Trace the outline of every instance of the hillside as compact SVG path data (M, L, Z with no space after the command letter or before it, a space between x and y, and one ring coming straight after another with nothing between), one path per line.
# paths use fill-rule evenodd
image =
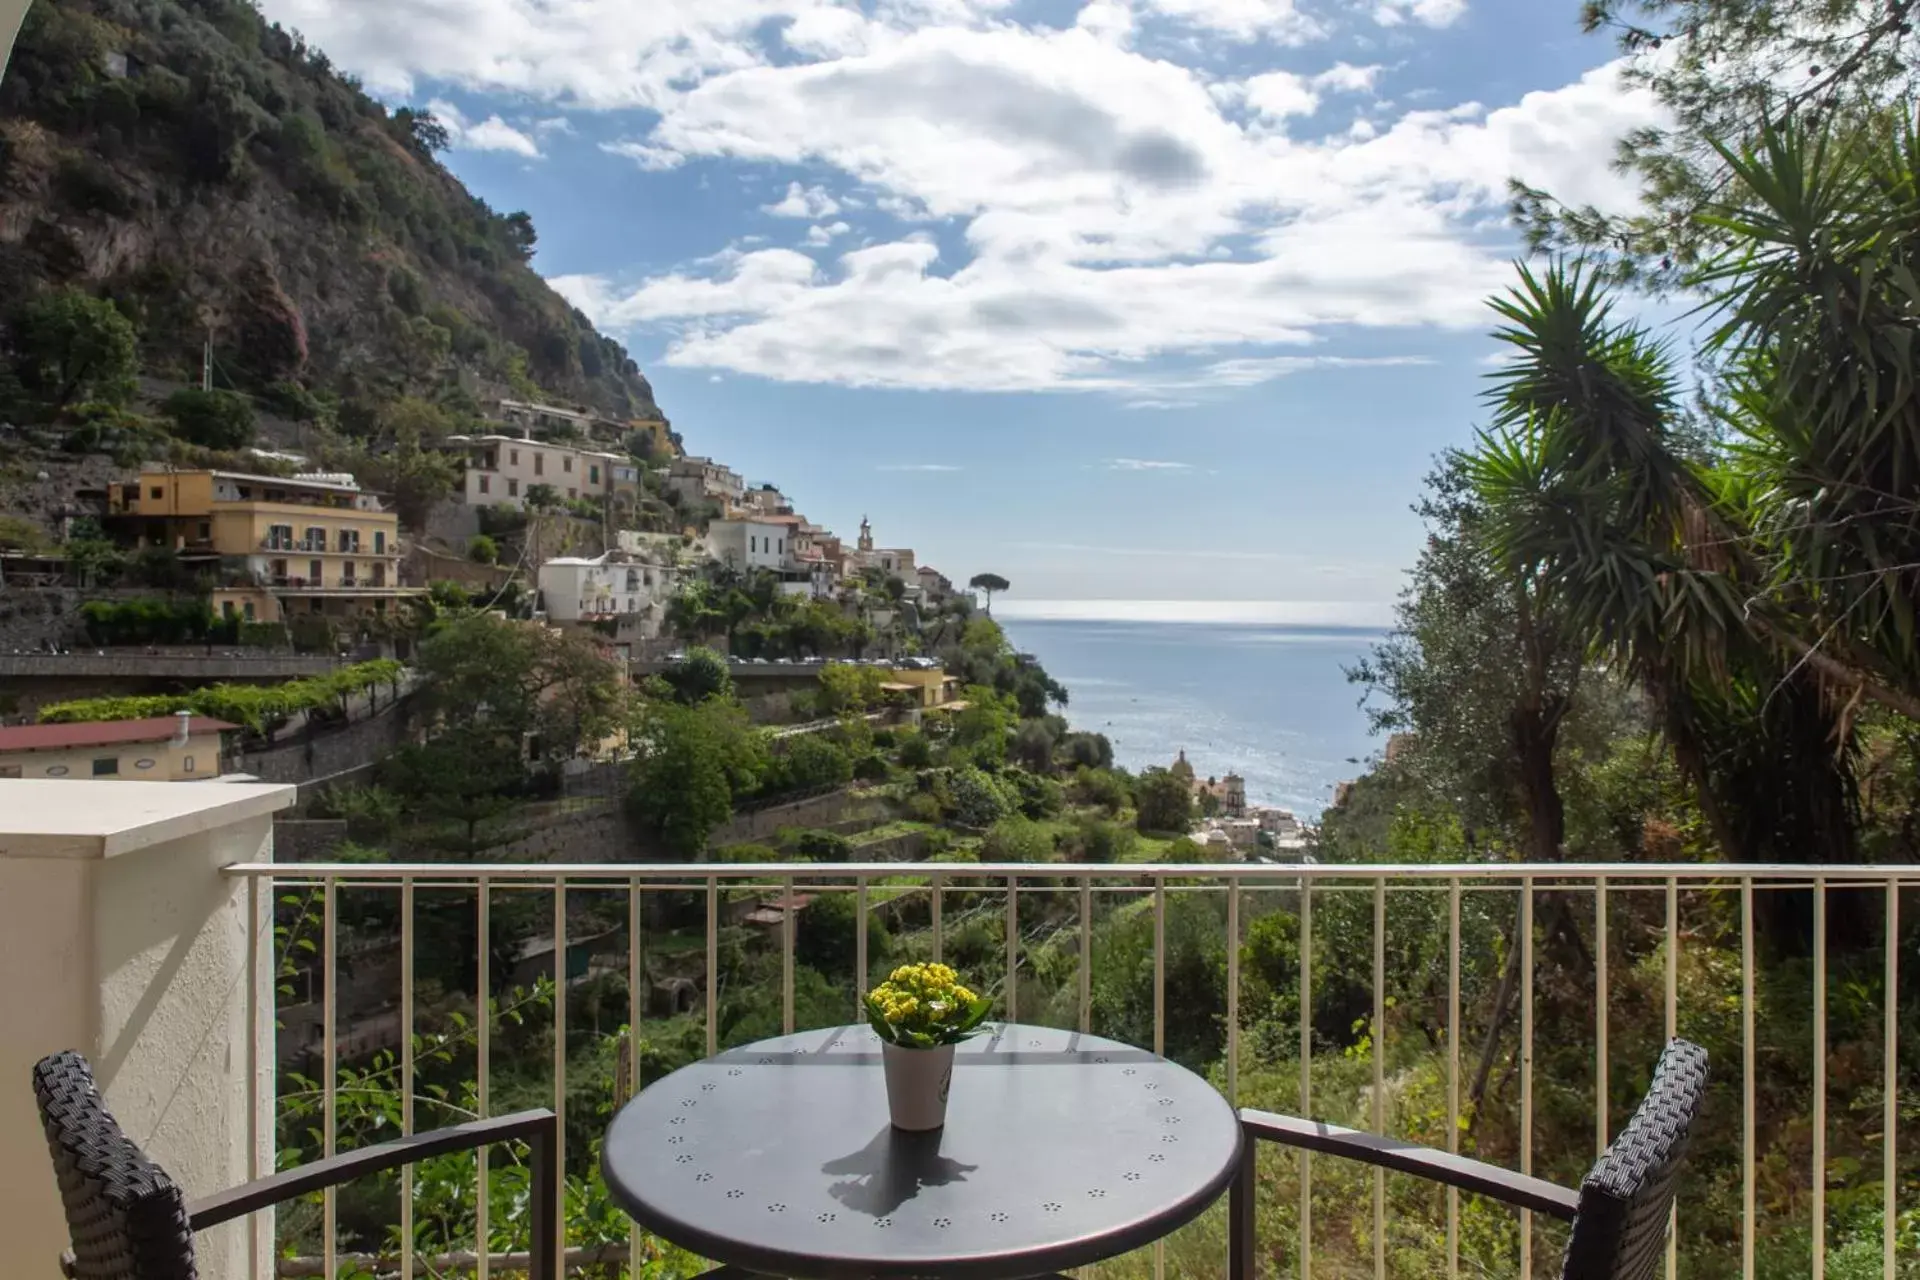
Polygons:
M0 93L0 305L9 321L24 301L56 288L78 288L112 299L136 326L143 373L160 378L199 379L202 345L212 333L219 384L302 404L304 389L350 434L402 394L430 397L457 415L486 394L536 395L588 406L616 418L660 418L647 381L619 344L603 336L529 267L536 232L525 213L497 213L467 191L434 157L447 135L429 114L383 108L297 36L266 22L242 0L40 0L28 12Z

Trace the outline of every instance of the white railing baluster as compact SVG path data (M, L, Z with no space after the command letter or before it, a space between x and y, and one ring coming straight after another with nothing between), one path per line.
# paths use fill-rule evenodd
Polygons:
M337 944L336 881L330 877L323 884L323 1013L323 1158L332 1158L337 1152L337 1002L336 998ZM330 1277L336 1274L337 1240L337 1198L335 1188L329 1186L323 1193L323 1259Z
M1153 990L1154 1025L1154 1052L1159 1055L1165 1055L1165 974L1166 930L1166 889L1164 876L1154 876L1154 967ZM1154 1280L1165 1280L1165 1240L1156 1240L1153 1246L1153 1262Z
M856 999L854 1021L860 1024L866 1022L865 999L869 984L869 882L866 876L857 877L856 887L857 907L855 995Z
M1520 998L1521 1021L1520 1078L1521 1106L1520 1133L1520 1172L1532 1174L1534 1125L1533 1106L1534 1012L1534 884L1532 876L1522 878L1519 927L1521 993ZM1533 1272L1532 1256L1533 1216L1529 1209L1520 1212L1520 1280L1530 1280Z
M1300 1115L1304 1118L1312 1118L1312 1008L1311 989L1312 967L1312 887L1307 877L1302 876L1300 883L1299 918L1300 1087L1299 1094ZM1303 1148L1299 1153L1299 1276L1305 1280L1312 1275L1312 1153Z
M1752 1280L1755 1274L1756 1150L1755 1145L1756 1109L1756 1050L1754 1004L1754 880L1749 876L1741 879L1742 1061L1742 1280Z
M782 882L784 901L782 912L782 1034L792 1034L795 1030L795 959L797 916L796 885L793 876L786 876Z
M645 982L643 935L643 903L640 877L634 876L629 878L628 895L628 999L629 1097L640 1092L641 1026L644 1008L643 1001Z
M260 1157L264 1139L261 1130L262 1063L259 1051L263 1028L277 1024L278 972L270 973L266 989L275 1001L275 1017L262 1018L261 968L263 963L263 935L272 924L273 883L255 876L247 884L246 1036L247 1164L249 1182L265 1175ZM263 1239L267 1230L266 1215L259 1215L260 1219L246 1224L249 1274L260 1275L263 1244L270 1252L272 1239Z
M1595 1063L1595 1160L1599 1159L1611 1141L1610 1112L1610 1059L1608 1042L1610 987L1609 965L1607 880L1605 876L1595 879L1595 930L1594 953L1595 975L1595 1028L1596 1040Z
M1460 974L1462 885L1458 877L1449 878L1449 936L1447 1034L1447 1151L1458 1153L1460 1125L1460 1099L1459 1092L1461 1011ZM1446 1236L1447 1270L1449 1280L1457 1280L1459 1268L1459 1188L1449 1187L1446 1194L1447 1212Z
M643 903L640 876L631 876L628 883L628 1069L625 1096L616 1088L616 1103L622 1103L639 1092L641 1087L641 1029L645 977L642 926ZM642 1230L637 1222L629 1219L628 1228L629 1260L639 1260L642 1246ZM629 1274L638 1274L638 1265L629 1267Z
M401 1130L403 1134L413 1134L415 1122L415 1052L413 1043L415 966L414 883L411 877L402 880L400 897L401 955L400 968ZM400 1270L401 1280L412 1280L414 1264L413 1166L400 1169L400 1233L401 1245Z
M1164 876L1154 876L1153 921L1154 932L1153 1005L1153 1051L1163 1056L1165 1052L1165 965L1166 893Z
M489 1109L492 997L491 964L491 890L489 876L482 875L477 878L477 911L478 947L476 987L477 1022L476 1035L477 1072L476 1091L477 1118L488 1118ZM489 1181L489 1151L484 1148L476 1152L476 1272L479 1280L488 1280L490 1272Z
M1008 876L1006 884L1005 919L1005 998L1006 1020L1010 1023L1018 1020L1018 932L1017 877Z
M1827 1107L1827 889L1825 877L1816 873L1813 883L1813 932L1814 966L1813 1017L1814 1025L1811 1187L1812 1213L1812 1280L1822 1280L1825 1274Z
M1669 1042L1678 1035L1678 973L1680 942L1678 894L1678 879L1670 876L1666 882L1665 1012L1665 1037ZM1678 1197L1670 1210L1665 1263L1666 1280L1676 1280L1678 1268Z
M1091 881L1084 878L1079 881L1078 901L1079 921L1078 948L1079 952L1078 981L1078 1029L1085 1034L1091 1031L1092 910Z
M1385 1094L1385 1039L1386 1035L1385 998L1386 916L1386 879L1378 876L1374 884L1373 923L1373 993L1371 1051L1372 1085L1371 1116L1373 1132L1386 1135ZM1384 1168L1373 1169L1373 1254L1376 1280L1386 1280L1386 1185Z
M943 876L936 874L930 878L929 892L930 896L930 919L932 936L931 947L931 958L935 963L943 960Z
M1884 1023L1883 1077L1883 1280L1895 1280L1898 1215L1898 1175L1896 1137L1898 1110L1897 1050L1899 963L1899 888L1897 880L1887 883L1885 908L1883 1013Z
M719 986L717 941L719 910L719 882L716 876L708 876L706 888L706 929L705 952L707 986L705 1002L705 1042L707 1055L712 1056L718 1052L718 1014Z
M1225 1079L1228 1102L1237 1104L1237 1068L1239 1053L1239 1002L1241 937L1240 918L1240 887L1238 881L1233 881L1227 887L1227 1041Z
M567 1036L568 1029L567 1006L569 970L566 879L562 877L555 879L553 891L554 971L554 1023L553 1080L554 1109L557 1119L554 1157L558 1171L555 1193L554 1222L559 1256L564 1257L566 1246L566 1196Z

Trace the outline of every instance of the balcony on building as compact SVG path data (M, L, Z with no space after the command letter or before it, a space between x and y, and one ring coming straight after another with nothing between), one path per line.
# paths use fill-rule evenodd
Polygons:
M592 1142L611 1107L659 1073L654 1056L683 1037L694 1057L817 1019L856 1022L859 992L896 959L942 957L967 968L996 998L996 1016L1112 1035L1180 1057L1203 1044L1214 1084L1233 1100L1463 1150L1568 1184L1625 1120L1661 1042L1673 1032L1713 1044L1714 1091L1682 1176L1674 1253L1683 1276L1839 1275L1904 1280L1911 1215L1911 1026L1900 1023L1898 939L1911 935L1920 867L1701 864L923 863L276 863L271 828L294 789L241 782L182 784L0 781L0 1077L0 1154L12 1176L0 1206L0 1254L12 1275L52 1275L66 1237L26 1074L32 1060L59 1048L85 1051L129 1134L198 1196L272 1171L277 1141L348 1146L366 1134L330 1128L369 1069L426 1104L441 1089L475 1109L550 1105L562 1116L568 1202L578 1210L597 1194ZM1425 1249L1474 1275L1555 1275L1563 1227L1342 1164L1278 1150L1260 1155L1262 1273L1396 1277ZM199 1241L210 1279L401 1271L390 1236L365 1227L369 1194L354 1191L297 1214L219 1228ZM1195 1279L1222 1274L1228 1239L1222 1210L1118 1268ZM647 1237L575 1211L565 1244L580 1275L612 1274ZM502 1174L489 1199L487 1270L502 1277L524 1267L524 1208ZM710 985L707 965L765 957L767 1022L734 1020L739 992ZM407 1260L414 1276L474 1271L472 1239ZM1786 916L1808 925L1789 958L1761 961ZM814 917L850 920L844 951L818 949ZM474 1061L489 1062L496 1093L475 1093ZM403 1050L450 1042L452 1065ZM476 1013L466 986L494 992L492 1011ZM1504 1007L1490 1042L1485 1011Z

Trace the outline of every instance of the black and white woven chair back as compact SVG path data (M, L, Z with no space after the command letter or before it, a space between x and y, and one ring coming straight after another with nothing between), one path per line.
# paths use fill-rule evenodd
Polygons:
M73 1251L61 1262L69 1280L195 1280L196 1270L191 1230L182 1192L121 1130L99 1096L88 1061L77 1053L65 1051L43 1058L33 1069L34 1086L67 1221Z
M1562 1272L1563 1280L1651 1280L1662 1258L1680 1168L1687 1149L1691 1129L1704 1101L1708 1077L1708 1056L1704 1048L1676 1038L1667 1044L1640 1107L1584 1179Z

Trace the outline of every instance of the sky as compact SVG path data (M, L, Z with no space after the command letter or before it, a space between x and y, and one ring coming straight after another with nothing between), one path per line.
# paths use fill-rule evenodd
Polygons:
M1192 616L1360 624L1383 621L1422 540L1410 506L1437 450L1472 441L1483 380L1496 356L1484 300L1510 283L1521 245L1504 217L1509 177L1613 211L1632 206L1633 186L1609 167L1617 137L1660 118L1646 93L1621 84L1612 42L1580 34L1573 0L383 0L263 0L267 15L302 32L386 102L429 106L450 129L449 168L497 209L529 211L540 236L534 268L633 353L689 449L781 487L810 518L850 537L866 515L881 545L906 546L957 581L988 570L1012 581L1007 608L1079 616Z

